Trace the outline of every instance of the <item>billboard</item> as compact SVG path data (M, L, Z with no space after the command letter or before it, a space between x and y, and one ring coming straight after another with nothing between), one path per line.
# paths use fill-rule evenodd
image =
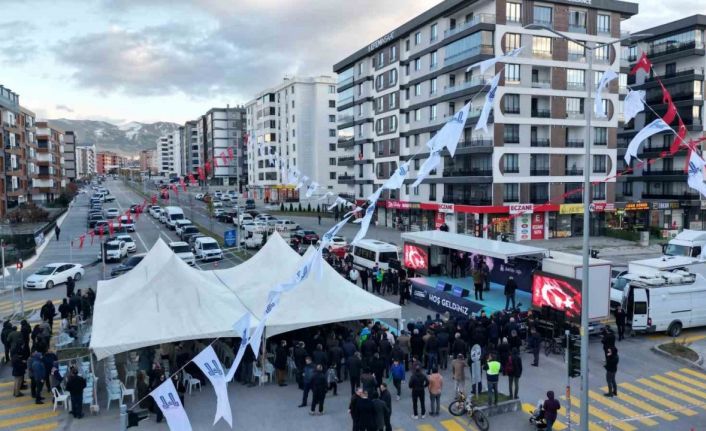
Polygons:
M415 270L427 270L429 263L429 254L426 248L418 245L405 243L403 251L404 257L404 267Z
M560 276L540 271L533 272L532 289L532 305L536 308L540 308L544 306L548 306L554 309L564 311L568 319L575 320L580 319L581 307L581 284L580 280Z

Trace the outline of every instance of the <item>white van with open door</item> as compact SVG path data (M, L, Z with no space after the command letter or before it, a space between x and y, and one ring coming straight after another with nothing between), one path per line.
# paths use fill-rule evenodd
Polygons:
M372 269L377 262L378 266L386 271L389 267L390 260L399 260L399 253L398 249L395 245L372 239L364 239L357 242L352 246L353 264L359 268L363 268Z

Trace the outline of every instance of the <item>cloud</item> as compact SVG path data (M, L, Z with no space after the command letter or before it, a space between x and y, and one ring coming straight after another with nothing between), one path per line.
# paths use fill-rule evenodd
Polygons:
M621 23L622 30L634 32L645 30L651 28L696 14L706 14L706 3L702 0L681 0L674 2L674 6L678 3L678 7L671 7L665 7L665 2L661 0L639 0L639 11L637 15Z
M0 22L0 38L3 42L3 47L0 51L0 63L7 65L13 65L24 64L34 57L38 51L38 46L31 36L36 29L34 24L28 21L14 20L16 21Z
M57 104L55 107L55 110L60 111L69 112L67 113L72 113L75 111L66 105L61 104Z
M168 95L178 92L197 99L228 95L238 102L244 102L252 98L258 91L277 84L285 74L306 75L333 75L333 64L435 4L439 0L360 0L353 2L302 0L295 2L275 0L241 0L236 8L228 7L222 2L207 0L192 0L180 2L212 17L208 23L183 21L136 29L114 27L106 31L81 35L61 41L54 48L56 60L73 69L72 77L77 86L90 88L104 94L119 93L142 96ZM108 2L107 7L134 14L133 7L150 7L129 0ZM163 11L164 3L156 2L151 6Z

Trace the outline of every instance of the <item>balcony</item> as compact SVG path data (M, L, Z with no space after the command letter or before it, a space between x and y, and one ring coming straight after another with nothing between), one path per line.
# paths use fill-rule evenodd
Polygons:
M532 117L537 118L549 118L551 117L551 113L549 109L532 109L531 114Z
M647 170L642 172L643 175L648 176L658 176L658 175L662 176L675 175L682 176L686 176L686 174L683 169L679 170L675 170L671 169L673 170Z
M603 140L597 140L593 142L594 146L607 146L607 141Z
M531 147L549 147L550 145L550 140L548 139L532 139L531 142Z
M350 144L352 145L355 139L353 136L344 136L338 138L338 144L340 148L343 145Z
M550 20L546 20L535 18L533 21L534 24L536 24L549 27L549 28L553 28L553 22Z
M354 100L354 96L350 96L343 99L339 99L337 102L337 106L340 106L348 104L353 102Z
M582 168L581 169L577 168L566 168L565 171L565 175L568 176L576 176L583 175L584 172Z
M490 55L494 55L494 45L479 45L479 46L470 48L458 53L445 58L444 62L446 66L475 56L483 54Z
M492 176L492 170L485 170L470 168L451 168L443 170L443 177L473 177Z
M450 203L464 205L477 205L475 206L491 205L492 201L490 197L466 197L448 196L444 195L442 199L442 203Z
M648 57L652 58L670 54L677 52L693 49L704 49L704 43L697 43L694 41L690 41L692 42L687 42L669 45L665 45L654 48L647 52Z
M349 77L342 80L337 83L337 87L339 88L347 85L353 83L354 79L353 75Z
M586 87L585 88L585 83L579 82L567 82L567 90L574 91L585 91Z
M354 115L338 115L337 120L339 124L347 123L355 121L354 120Z
M566 113L566 117L569 119L585 119L585 113L580 111L567 111Z
M585 63L586 61L586 57L585 53L568 53L568 60L571 62Z
M484 76L473 76L470 80L460 84L452 86L445 87L443 93L445 95L464 90L477 86L483 85L487 82Z
M339 157L337 163L340 166L349 166L354 164L355 159L352 155L348 157Z
M471 140L464 140L459 142L457 148L468 148L489 147L493 147L493 141L489 139L473 139Z
M582 140L567 140L566 143L566 147L569 148L583 148L584 146L584 140L580 139Z
M341 184L349 184L354 182L355 178L354 176L350 175L339 175L338 178L338 183Z
M551 81L549 80L532 80L531 84L532 88L539 88L546 89L551 88Z
M482 23L495 24L496 20L496 16L493 14L478 14L468 21L448 30L444 31L444 38L447 38L461 32L478 24Z
M584 33L584 35L587 31L585 26L575 25L569 24L568 28L569 30L567 31L574 33Z
M642 193L642 199L659 199L682 200L700 200L700 195L696 194L686 193L681 194L661 193L646 193L648 194Z
M533 49L532 52L533 57L541 58L546 59L550 59L554 56L553 55L551 50L545 50Z
M530 169L530 176L548 176L550 171L548 168L534 168Z

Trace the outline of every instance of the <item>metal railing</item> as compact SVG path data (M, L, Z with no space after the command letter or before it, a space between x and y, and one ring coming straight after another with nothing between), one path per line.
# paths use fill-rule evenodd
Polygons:
M478 24L483 23L495 24L496 20L496 16L493 14L478 14L468 21L448 30L444 31L444 38L452 36L469 28Z
M446 169L442 172L444 177L456 177L460 176L467 177L492 176L492 170L468 169L464 169L452 168L450 169Z
M530 176L548 176L550 171L548 168L543 168L539 169L537 168L533 168L531 169L530 170Z
M531 113L532 118L533 117L540 118L550 118L551 114L550 110L548 109L533 109Z
M584 141L582 140L567 140L566 143L566 147L569 148L583 148L584 146Z
M531 142L531 147L549 147L550 145L550 140L548 139L532 139Z

